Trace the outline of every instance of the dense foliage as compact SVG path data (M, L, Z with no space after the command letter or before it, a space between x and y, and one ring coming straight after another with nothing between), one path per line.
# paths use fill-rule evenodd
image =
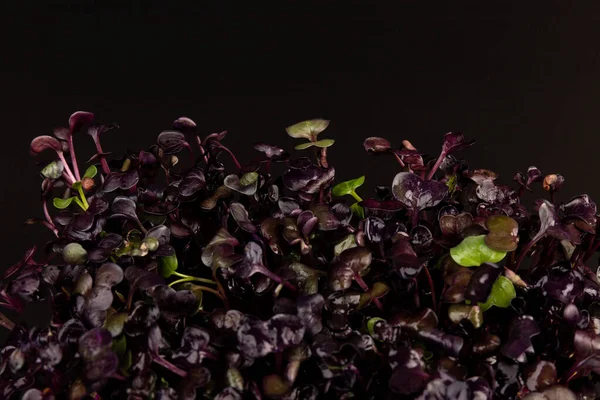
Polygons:
M499 184L494 171L470 168L456 153L473 144L458 133L446 133L439 157L429 160L406 140L397 148L384 138L371 137L363 141L367 153L396 158L399 171L389 186L377 187L376 195L363 199L359 196L365 177L338 183L326 156L335 140L319 138L330 122L319 118L287 127L289 136L305 140L295 147L312 155L294 158L276 145L255 144L255 161L243 165L224 144L226 131L200 137L192 119L180 118L147 149L109 158L100 139L118 126L95 123L93 114L79 111L70 117L68 126L31 141L31 153L57 154L41 171L43 218L27 221L45 225L56 237L42 248L32 247L21 261L4 270L0 292L0 325L13 332L0 352L0 398L7 399L330 399L594 399L600 370L600 295L597 275L585 265L599 246L596 204L585 194L558 205L553 198L565 180L558 174L543 175L535 166L515 176L513 187ZM51 323L41 329L11 322L29 302L45 301L52 303ZM88 133L98 150L84 170L76 157L73 138ZM549 195L526 208L520 197L539 183ZM286 171L279 175L270 173L275 162Z

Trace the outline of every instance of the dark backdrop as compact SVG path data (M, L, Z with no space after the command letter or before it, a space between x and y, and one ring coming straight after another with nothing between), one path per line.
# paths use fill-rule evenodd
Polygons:
M28 155L28 144L35 135L50 133L53 127L64 124L75 109L93 111L101 121L119 123L122 129L103 138L106 151L146 147L176 118L184 115L195 119L204 134L228 129L228 145L244 160L250 160L249 146L256 140L278 143L291 149L294 143L283 129L293 123L316 116L333 120L327 134L337 141L329 156L340 180L367 174L363 195L368 196L376 184L389 184L397 168L391 159L367 157L361 145L364 136L384 136L397 143L406 138L426 153L437 155L443 133L456 130L479 142L463 153L472 166L497 170L503 182L510 183L515 172L536 164L544 173L559 172L567 178L559 200L584 192L599 198L597 149L600 142L600 12L573 2L485 2L477 7L433 5L429 2L395 2L393 7L378 2L278 2L268 7L221 2L216 5L156 6L140 1L131 6L95 8L93 1L79 1L77 5L41 1L6 6L2 16L1 81L2 151L0 155L2 231L0 246L4 267L18 260L26 249L51 237L41 227L22 225L27 218L42 216L39 200L40 179L34 159ZM91 145L85 136L78 141L88 152L78 150L78 156L91 155Z

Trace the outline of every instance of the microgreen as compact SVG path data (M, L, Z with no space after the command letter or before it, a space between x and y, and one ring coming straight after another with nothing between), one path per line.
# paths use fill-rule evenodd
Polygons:
M558 173L544 175L535 166L515 175L512 188L495 171L469 167L457 152L474 144L459 133L446 133L439 157L432 159L405 139L398 148L385 138L369 137L362 144L369 156L394 156L398 164L392 182L380 182L371 196L364 188L365 176L341 182L326 155L334 140L320 136L330 123L323 119L306 120L285 129L290 137L303 140L294 149L313 151L315 158L294 156L274 144L258 143L240 160L226 145L227 131L204 134L190 117L180 117L141 150L103 151L99 136L119 126L96 124L92 112L75 112L67 126L31 140L30 151L35 155L51 149L57 156L41 165L42 219L30 219L49 228L55 237L42 248L33 247L3 273L0 288L0 328L12 331L0 354L0 397L11 399L95 398L214 399L430 399L597 398L595 387L600 383L600 288L596 271L587 264L600 245L597 235L597 206L588 194L578 195L563 203L555 201L555 193L565 187L565 179ZM38 301L51 308L49 323L35 326L12 320ZM78 163L73 139L84 130L92 139L96 149L84 171ZM538 200L530 207L520 199L538 182L550 197ZM280 174L271 169L272 162L283 168Z

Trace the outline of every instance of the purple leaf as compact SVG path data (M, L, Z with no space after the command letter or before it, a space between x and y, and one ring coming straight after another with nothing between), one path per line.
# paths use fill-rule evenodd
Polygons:
M574 197L566 203L560 206L561 210L567 218L577 218L591 225L596 225L596 220L597 206L589 197L586 193L585 194Z
M70 116L69 121L69 125L71 134L76 132L80 130L83 126L88 125L92 123L94 119L94 114L89 112L83 111L77 111Z
M113 217L124 217L128 219L134 220L138 219L136 211L136 203L130 198L122 196L119 196L114 199L111 208L112 213L113 211Z
M257 231L256 225L253 225L249 218L248 212L242 204L237 202L232 202L230 205L230 212L235 221L237 222L241 229L247 232L253 233Z
M31 141L30 147L31 153L37 154L42 152L47 149L51 149L58 153L62 153L62 146L58 139L53 137L44 135L45 136L39 136L35 138Z
M426 208L433 207L441 202L448 193L448 187L443 183L435 181L424 181L415 174L407 172L400 172L395 177L392 186L394 197L406 207L412 211L419 211Z
M188 147L184 134L178 131L167 130L160 133L158 137L157 143L161 148L165 155L169 155L174 154L181 152L184 148Z
M391 150L391 146L390 142L386 139L379 137L370 137L364 140L363 145L366 151L370 153L376 154L381 153L387 153Z
M179 184L178 192L181 196L185 197L189 197L193 195L200 190L204 189L206 186L206 182L205 177L203 171L199 168L194 168L186 174L183 178Z
M531 316L527 315L521 315L512 322L509 329L508 339L501 348L500 351L503 355L516 361L525 362L524 356L526 351L532 351L532 347L531 338L541 333L539 326Z
M258 143L253 146L255 150L256 150L265 154L266 158L271 160L278 161L283 161L290 156L282 149L276 146L271 145L263 143Z
M125 172L111 172L109 176L106 179L103 186L103 190L106 194L114 191L118 189L125 190L131 189L133 187L138 183L139 179L138 171L135 169L130 169Z
M486 302L492 290L492 286L496 280L501 274L503 270L498 265L491 263L484 263L476 269L472 275L464 295L464 298L472 302L482 303Z

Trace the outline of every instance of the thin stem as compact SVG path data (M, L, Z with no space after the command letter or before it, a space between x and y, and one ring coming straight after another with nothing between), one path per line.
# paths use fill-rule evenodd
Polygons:
M419 289L418 280L415 278L413 278L414 283L415 285L414 300L416 308L419 309L421 308L421 303L419 293Z
M215 295L221 299L223 301L225 300L222 296L217 290L204 286L199 285L197 286L200 290L204 291L209 292ZM180 283L190 282L191 281L195 281L195 279L191 279L185 278L187 279L181 279L170 283L168 286L171 287Z
M80 184L78 188L79 189L77 189L81 199L83 206L84 204L84 208L86 211L89 207L89 203L88 203L85 195L81 186Z
M70 188L74 182L74 180L68 175L67 175L64 170L62 173L62 177L65 181Z
M274 273L269 270L265 267L260 270L260 274L261 273L266 276L270 279L285 286L287 288L293 292L296 293L298 290L294 285L289 282L282 279L281 277Z
M369 292L370 288L358 273L354 273L354 278L357 283L365 292ZM383 311L383 307L380 301L376 298L372 298L373 303L382 311Z
M525 246L519 255L516 262L515 263L512 267L511 269L515 272L517 271L520 265L524 259L526 255L532 247L537 241L538 240L534 241L533 240L528 243Z
M195 161L195 156L192 149L190 145L186 142L185 146L187 149L191 159L192 163L193 165Z
M235 164L238 169L240 169L242 168L240 164L234 154L226 147L219 143L217 147L218 148L223 150L229 154Z
M98 156L100 159L101 165L104 172L107 176L111 172L107 162L103 154L104 154L103 150L100 143L99 138L98 136L93 137L93 138Z
M217 287L217 289L221 295L226 309L229 310L230 308L229 302L225 291L221 283L216 274L217 270L215 268L212 275Z
M12 331L13 328L14 330L15 324L2 313L0 311L0 326Z
M47 221L40 221L49 229L58 237L58 231L51 218L48 210L47 203L45 199L44 198L42 202L43 206L43 210L46 220Z
M187 280L185 281L196 281L211 284L215 284L216 286L216 282L212 280L204 278L196 277L179 273L175 271L171 274L182 278ZM177 283L177 280L169 285L170 286Z
M419 221L419 212L418 210L414 210L411 212L412 220L412 226L413 228L417 226Z
M121 381L126 381L126 378L121 375L117 373L113 373L111 376L111 378Z
M354 191L353 191L349 194L358 202L362 202L364 200Z
M72 200L84 211L86 211L87 210L85 206L81 201L79 198L76 197Z
M579 369L589 361L597 355L594 351L593 353L573 365L568 372L564 374L560 380L561 381L565 383L568 383L579 373Z
M396 159L402 168L404 168L406 165L402 160L398 154L394 152L395 153L393 153Z
M136 217L136 222L141 231L145 234L149 231L143 226L143 225L141 221L137 218Z
M429 172L426 178L426 180L430 180L433 176L443 161L446 156L447 155L443 152L442 152L436 161L436 162L432 168Z
M153 353L152 358L154 362L181 377L184 378L187 376L187 372L177 367L168 361L158 355Z
M77 181L81 180L81 178L76 158L74 145L73 140L73 136L74 135L70 134L68 139L68 143L70 155L73 167L75 177Z
M320 161L322 167L324 168L328 168L327 153L327 148L321 148Z
M63 164L64 168L64 171L67 175L71 181L70 184L71 184L77 180L74 176L69 166L68 165L66 160L62 151L58 152L57 153L59 158Z

